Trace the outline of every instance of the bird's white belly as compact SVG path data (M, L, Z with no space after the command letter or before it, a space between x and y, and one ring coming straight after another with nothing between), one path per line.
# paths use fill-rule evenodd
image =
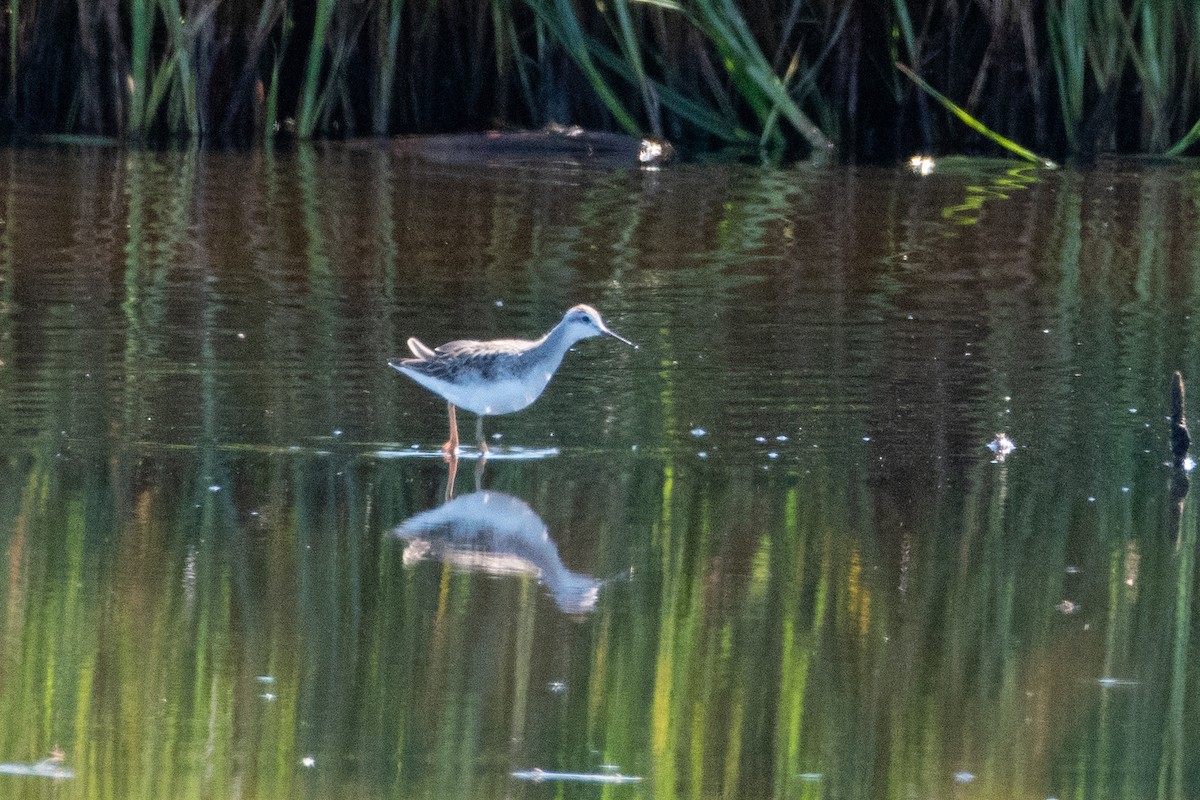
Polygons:
M511 413L525 408L538 398L549 381L551 374L538 377L543 379L526 382L510 379L497 382L479 383L471 382L453 383L406 370L401 370L425 387L438 394L457 407L482 415L497 415Z

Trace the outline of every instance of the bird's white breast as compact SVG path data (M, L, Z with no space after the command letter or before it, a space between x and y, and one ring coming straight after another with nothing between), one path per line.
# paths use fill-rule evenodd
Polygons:
M482 415L498 415L510 413L523 409L535 401L548 383L552 373L532 373L524 380L508 379L490 382L463 381L455 383L401 368L402 372L426 388L438 394L457 407Z

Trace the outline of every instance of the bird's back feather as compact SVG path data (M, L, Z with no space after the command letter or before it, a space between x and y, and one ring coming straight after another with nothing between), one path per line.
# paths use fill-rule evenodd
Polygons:
M435 350L430 348L415 337L410 337L407 341L407 345L414 356L418 359L428 359L435 357Z

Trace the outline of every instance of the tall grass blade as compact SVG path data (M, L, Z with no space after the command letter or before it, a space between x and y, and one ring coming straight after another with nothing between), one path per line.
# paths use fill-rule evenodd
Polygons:
M18 69L18 38L20 5L19 0L9 0L8 14L9 18L9 39L8 43L9 51L9 93L10 105L15 104Z
M135 136L144 136L149 122L147 115L147 103L150 88L148 83L151 34L154 25L155 11L155 0L132 0L130 11L130 72L126 79L126 83L129 94L129 133Z
M1038 155L989 128L965 110L937 91L903 63L896 62L895 67L969 127L1007 150L1024 159L1048 168L1057 168L1057 164L1049 159Z
M1082 43L1086 36L1086 30L1082 29L1077 15L1067 15L1059 3L1050 3L1047 12L1047 37L1052 68L1057 82L1061 116L1065 135L1070 146L1074 149L1083 115L1085 68L1085 49Z
M257 17L247 46L246 59L241 69L241 73L232 91L227 111L221 125L221 129L226 132L233 130L239 123L246 108L250 107L254 116L258 114L264 98L258 94L262 81L260 70L263 50L277 26L284 29L278 32L281 37L286 36L286 25L279 25L279 21L283 14L285 3L280 0L264 0Z
M774 110L786 118L811 147L813 161L827 161L834 152L834 145L797 105L773 71L746 24L744 16L730 0L698 0L692 12L694 22L709 38L720 53L731 78L765 127Z
M650 87L665 107L704 132L725 142L747 144L753 141L754 137L734 119L730 119L712 110L703 104L663 84L647 78ZM599 62L619 76L631 82L636 80L627 63L609 49L593 41L589 41L589 49Z
M634 136L642 136L640 127L602 76L591 57L582 28L569 0L554 0L553 8L544 0L526 0L527 4L557 39L588 80L597 96L625 132Z
M380 61L372 119L372 131L378 136L386 135L389 128L397 64L402 14L405 0L389 0L379 5L379 26L383 55Z
M303 140L312 139L320 114L321 78L328 32L337 0L318 0L314 24L301 93L301 105L297 121L297 136Z
M494 33L496 44L497 72L502 75L506 74L510 63L515 69L525 107L532 110L535 106L533 84L530 73L529 60L522 51L516 24L512 12L512 4L507 0L491 0ZM503 105L499 110L503 113L506 109Z
M629 65L646 112L654 136L662 136L662 127L658 109L657 99L648 81L641 53L642 48L635 34L629 6L629 0L613 0L613 7L618 23L618 33L617 38L626 61Z
M1164 155L1171 157L1176 157L1180 156L1193 144L1200 138L1200 121L1199 119L1184 136L1168 149L1164 151Z
M906 0L893 0L892 4L895 14L898 31L901 40L904 44L910 61L915 64L920 64L919 50L914 29ZM847 4L846 11L851 7Z

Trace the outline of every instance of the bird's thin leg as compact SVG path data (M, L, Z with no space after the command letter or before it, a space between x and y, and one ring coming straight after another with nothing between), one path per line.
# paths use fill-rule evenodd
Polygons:
M444 502L448 502L452 500L454 496L454 489L458 464L458 457L456 452L451 451L447 456L448 468L448 475L446 487L444 495Z
M456 409L453 403L448 403L450 440L443 445L442 450L449 456L457 453L459 442L456 414Z
M476 422L476 437L479 443L481 457L485 459L489 452L489 451L484 438L483 427L483 415L477 415Z

